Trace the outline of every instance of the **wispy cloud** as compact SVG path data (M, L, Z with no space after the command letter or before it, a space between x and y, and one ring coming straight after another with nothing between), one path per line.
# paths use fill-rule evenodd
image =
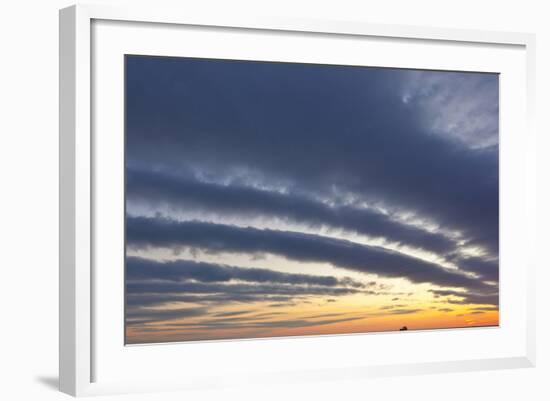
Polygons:
M448 297L445 302L452 304L480 304L484 305L489 304L494 305L498 305L499 300L499 296L497 291L486 293L464 292L455 291L451 290L430 290L437 298L442 297Z

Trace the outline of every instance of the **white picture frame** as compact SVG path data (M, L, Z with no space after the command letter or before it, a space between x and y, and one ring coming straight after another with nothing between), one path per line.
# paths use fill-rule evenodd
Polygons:
M174 353L179 344L132 348L128 360L117 360L115 354L124 348L123 342L117 352L96 339L109 337L119 342L120 327L110 327L94 303L97 289L106 279L93 273L98 256L94 252L94 239L98 229L95 192L97 188L95 177L98 163L109 163L109 156L120 157L119 149L94 142L94 88L92 81L95 69L102 68L94 58L105 44L106 35L112 35L112 52L120 52L123 41L114 40L115 31L132 29L128 25L115 27L116 23L137 24L135 34L145 26L157 26L158 35L150 33L141 51L152 53L159 38L172 34L171 29L189 26L215 30L216 36L228 35L224 30L300 35L346 38L378 38L457 46L456 51L469 47L484 52L484 46L515 49L510 59L518 64L513 84L523 93L516 101L526 108L508 124L521 130L521 135L506 137L510 161L521 164L514 172L507 165L501 166L501 180L509 192L503 191L510 213L502 229L518 225L524 227L521 242L511 235L503 243L510 260L526 254L535 230L535 139L532 127L535 35L520 33L492 32L407 26L378 25L355 21L326 21L273 18L236 19L218 15L189 15L183 10L163 10L152 8L114 8L107 6L79 5L60 10L60 334L60 390L73 396L173 389L198 389L239 383L221 367L210 376L190 370L184 380L177 377L156 377L146 372L137 380L131 380L138 370L127 369L127 375L118 377L114 371L122 367L135 366L141 357L149 365ZM476 351L463 358L442 356L420 361L412 354L401 362L381 357L365 363L353 359L329 360L325 365L296 363L296 369L286 370L282 361L271 371L241 366L241 383L252 384L349 378L358 380L364 377L535 366L534 269L536 261L525 256L520 269L509 272L502 295L505 305L519 298L517 309L501 328L482 330L472 329L443 332L408 333L401 337L384 335L384 344L431 344L443 335L448 341L495 342L495 349L485 353ZM265 356L280 354L284 349L313 354L321 348L336 349L346 343L372 342L381 336L356 335L347 337L337 336L208 343L186 351L190 356L218 352L225 356L255 354ZM103 21L106 27L93 42L94 25ZM104 381L98 367L107 364L114 366ZM106 290L107 303L112 301L113 293ZM501 338L495 332L504 333L510 328L510 334ZM428 68L434 63L426 61L423 67ZM159 53L170 52L169 45ZM497 64L486 64L482 71ZM517 185L522 185L523 191L517 191ZM155 347L163 349L156 355ZM97 326L103 327L99 336ZM434 67L445 69L443 64ZM498 63L498 57L490 62Z

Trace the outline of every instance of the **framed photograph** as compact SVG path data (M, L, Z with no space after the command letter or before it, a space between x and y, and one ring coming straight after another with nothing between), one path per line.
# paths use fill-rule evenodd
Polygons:
M267 18L242 19L142 9L115 9L102 6L74 6L60 11L60 389L73 395L210 388L229 385L291 382L533 366L535 362L533 254L530 250L534 233L534 135L530 127L534 81L534 36L527 34L377 25L360 22L322 21Z

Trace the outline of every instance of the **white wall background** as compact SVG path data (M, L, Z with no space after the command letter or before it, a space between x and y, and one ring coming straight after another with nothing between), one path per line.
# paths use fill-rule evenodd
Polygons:
M57 344L58 178L58 26L57 9L70 5L72 1L52 0L12 0L0 3L0 309L0 398L7 400L55 400L69 398L57 392ZM190 394L175 393L105 397L109 399L153 400L163 399L226 400L370 399L449 400L480 399L503 400L550 400L550 324L548 283L550 276L547 259L543 253L549 245L550 235L546 229L550 222L548 208L550 204L550 146L548 121L550 56L550 14L546 1L463 0L459 1L425 0L332 0L281 0L181 1L151 0L158 8L174 4L194 10L318 18L363 20L368 22L533 32L537 34L537 129L539 137L539 199L538 255L538 366L532 369L373 379L356 382L332 382L263 389L261 393L243 388ZM139 2L126 0L96 1L96 3L126 4Z

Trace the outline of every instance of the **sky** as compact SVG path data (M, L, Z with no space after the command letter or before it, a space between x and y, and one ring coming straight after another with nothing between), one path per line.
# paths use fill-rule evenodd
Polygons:
M499 170L498 149L499 82L497 74L287 63L137 56L126 56L126 143L125 147L126 207L126 344L396 331L405 326L408 330L498 325Z

